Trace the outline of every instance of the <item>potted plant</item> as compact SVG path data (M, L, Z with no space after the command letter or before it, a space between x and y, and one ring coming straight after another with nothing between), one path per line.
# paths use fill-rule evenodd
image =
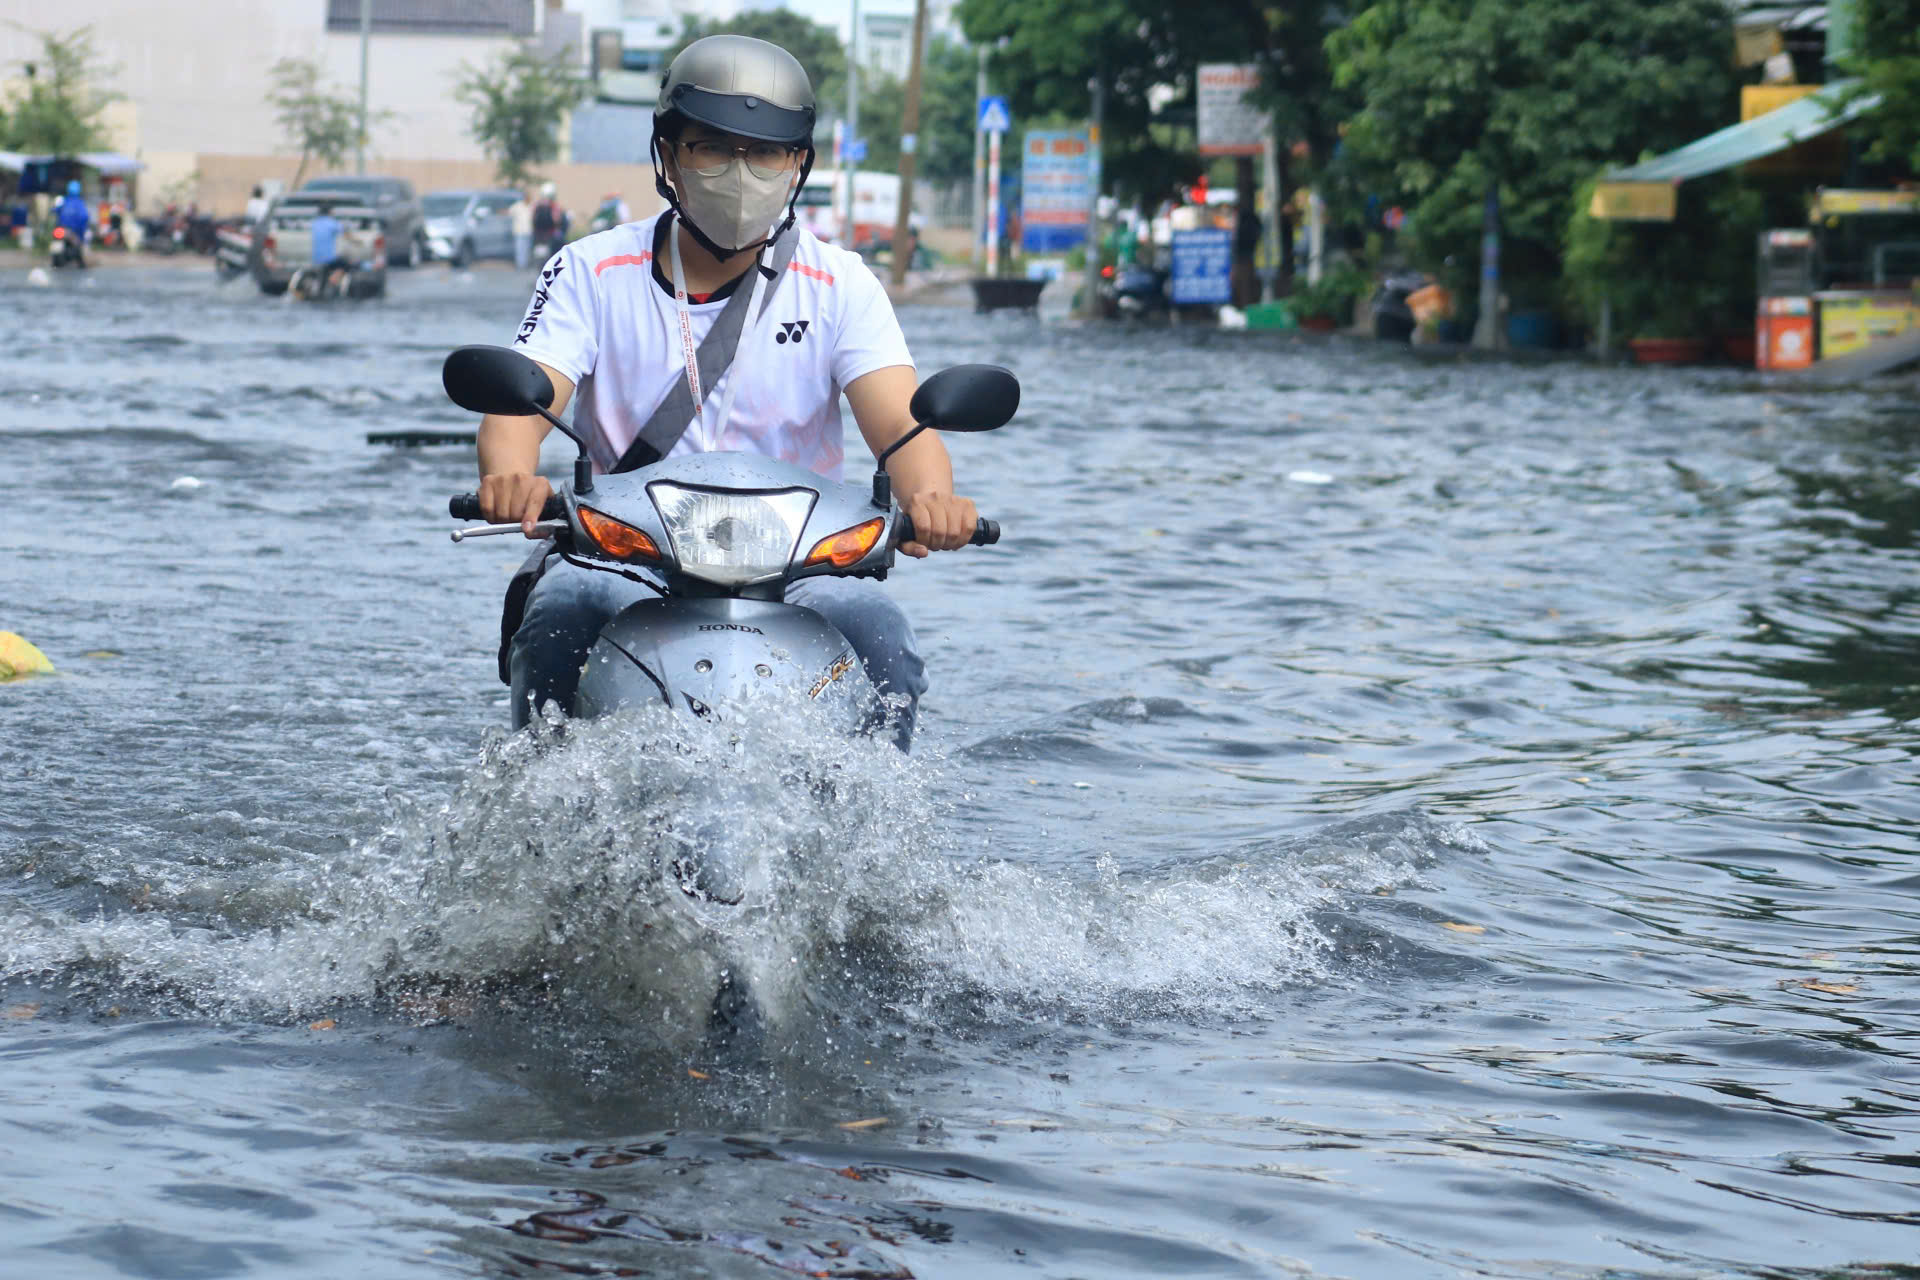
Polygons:
M1699 336L1700 326L1695 309L1689 302L1669 298L1655 308L1653 318L1642 325L1635 336L1627 341L1636 364L1699 364L1707 354L1707 342Z
M1339 327L1342 318L1352 316L1355 302L1371 290L1371 282L1366 273L1350 265L1342 265L1329 271L1317 282L1295 290L1289 299L1302 328L1323 332L1331 331Z

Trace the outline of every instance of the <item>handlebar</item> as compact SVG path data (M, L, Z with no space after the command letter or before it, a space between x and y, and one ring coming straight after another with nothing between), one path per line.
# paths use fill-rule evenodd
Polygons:
M449 501L449 514L453 519L475 521L485 519L476 494L467 493L452 497ZM542 521L564 518L565 506L562 496L556 494L549 497L541 510L540 517Z
M485 519L476 494L467 493L451 497L448 506L449 514L453 519L473 521ZM975 530L969 541L972 546L990 545L999 542L1000 528L997 522L983 518L978 520ZM554 494L547 499L540 514L541 521L558 520L565 516L565 503L560 495ZM902 510L897 517L895 525L896 544L914 540L915 534L910 517Z
M998 542L1000 535L1000 528L997 522L981 518L977 523L975 531L969 541L970 545L990 545ZM895 527L895 545L914 540L915 534L910 517L903 510L897 517Z

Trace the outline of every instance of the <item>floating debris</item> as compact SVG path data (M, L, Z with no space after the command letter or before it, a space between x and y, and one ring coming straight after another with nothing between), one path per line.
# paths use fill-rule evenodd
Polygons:
M0 681L6 681L29 675L53 673L54 669L51 663L39 649L15 633L0 631Z

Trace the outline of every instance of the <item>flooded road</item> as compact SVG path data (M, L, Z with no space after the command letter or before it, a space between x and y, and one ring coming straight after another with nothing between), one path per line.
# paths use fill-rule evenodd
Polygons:
M1920 552L1920 385L1812 393L1737 373L1425 359L1339 338L1111 328L903 307L922 373L965 360L1007 364L1024 382L1022 413L1001 433L949 438L963 486L1006 531L1002 543L904 566L889 583L915 621L933 677L912 759L769 729L743 765L771 784L831 755L832 795L772 791L756 821L798 856L776 912L703 921L711 946L767 978L779 1034L763 1062L725 1067L689 1055L674 1033L682 961L616 874L636 833L581 799L613 786L694 789L609 727L546 750L504 738L505 692L493 675L498 601L519 546L448 543L445 498L474 484L470 450L370 447L369 430L469 427L438 387L447 349L510 336L526 293L506 272L397 274L385 303L300 307L181 272L121 270L11 295L22 314L0 394L0 625L39 644L60 673L0 688L0 1275L173 1277L370 1275L1807 1277L1911 1274L1920 1250Z

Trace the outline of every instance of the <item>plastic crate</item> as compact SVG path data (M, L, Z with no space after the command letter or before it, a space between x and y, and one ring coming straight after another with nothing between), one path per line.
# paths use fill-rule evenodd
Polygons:
M1298 327L1298 321L1291 308L1284 300L1249 305L1244 310L1247 329L1290 330Z

